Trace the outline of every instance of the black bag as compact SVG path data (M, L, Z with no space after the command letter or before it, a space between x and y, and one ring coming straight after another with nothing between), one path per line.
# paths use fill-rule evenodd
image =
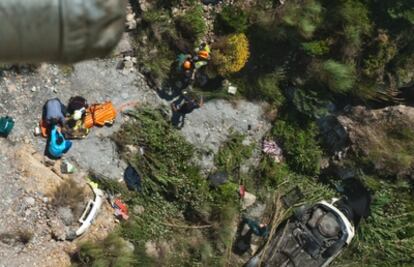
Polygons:
M126 168L126 169L124 173L124 179L129 190L135 191L137 192L141 192L141 178L136 170L130 165Z

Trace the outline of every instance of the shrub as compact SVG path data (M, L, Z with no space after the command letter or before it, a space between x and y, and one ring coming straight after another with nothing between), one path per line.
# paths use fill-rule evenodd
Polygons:
M316 67L316 75L320 82L324 83L330 90L336 93L345 93L349 91L353 87L355 80L354 68L352 66L340 63L333 60L328 60L317 66Z
M79 267L87 267L91 266L98 267L124 267L135 266L135 261L133 256L133 252L128 246L124 240L115 234L113 233L108 236L108 237L101 241L94 243L87 242L82 245L77 253L72 257L74 266Z
M316 92L312 90L297 89L293 89L292 98L292 102L295 107L297 111L310 118L318 119L329 114L328 108L331 103L325 99Z
M71 179L68 179L61 183L53 193L51 199L51 204L57 207L69 207L74 212L77 217L81 212L79 204L85 200L86 194L83 188L78 185L77 182Z
M305 38L310 38L320 24L322 20L322 7L319 2L314 0L310 0L300 4L295 1L290 1L286 3L284 13L282 17L283 23L298 30L299 34Z
M181 30L184 36L194 41L198 40L204 36L207 30L207 27L204 20L203 14L203 10L201 5L197 5L187 11L184 15L178 18L177 23L178 26Z
M277 71L258 77L257 84L255 88L255 93L261 97L264 100L268 101L279 107L285 102L285 98L280 88L280 84L285 78L284 72L280 70L275 70Z
M258 183L262 184L260 185L275 187L285 180L286 178L290 173L290 171L287 165L282 163L276 163L273 158L271 158L267 156L263 157L260 163L258 168L259 176L260 177Z
M215 158L215 164L218 169L226 172L230 174L234 172L244 161L251 157L253 148L253 146L248 146L243 144L245 136L239 133L232 133L228 138L228 139L220 148L218 153Z
M389 37L385 32L380 32L378 36L378 42L376 45L375 49L372 49L373 51L364 61L362 72L366 77L366 78L370 78L376 81L384 81L384 76L386 72L386 67L389 62L395 57L398 51L396 45Z
M223 9L222 11L217 17L216 25L220 28L223 29L224 32L228 33L232 33L236 32L238 33L245 32L249 25L248 24L248 18L245 12L241 9L236 6L232 5L226 5Z
M227 37L216 44L212 53L212 62L216 67L218 74L224 76L240 71L244 67L248 60L250 52L249 51L249 43L247 38L245 34L240 33L238 34L234 34Z
M308 125L303 129L297 125L281 119L279 119L272 130L272 135L280 142L283 149L283 155L285 156L287 163L291 169L299 173L310 175L318 175L320 168L320 163L322 152L316 139L318 134L318 130L316 125L312 123Z
M356 55L361 48L362 42L364 36L369 36L372 29L372 24L369 17L369 11L367 6L362 1L350 0L346 0L341 3L336 9L338 13L338 19L340 19L344 36L346 42L343 44L345 56L352 58Z
M329 51L329 46L327 41L313 41L309 42L306 42L302 43L302 48L306 54L310 55L311 56L321 56L327 54Z

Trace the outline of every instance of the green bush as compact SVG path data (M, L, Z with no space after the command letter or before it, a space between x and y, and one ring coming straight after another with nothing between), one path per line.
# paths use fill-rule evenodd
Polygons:
M306 54L310 55L311 56L320 56L324 55L328 53L330 48L329 47L328 42L324 41L313 41L309 42L306 42L302 43L302 48Z
M309 175L315 175L319 174L320 168L320 163L322 152L320 147L316 139L318 135L318 130L316 125L312 123L307 125L305 129L302 128L297 125L281 119L279 119L272 130L272 134L281 145L283 150L283 153L290 168L296 172Z
M204 19L203 15L204 13L201 5L196 5L190 9L183 15L177 19L177 25L185 37L193 41L197 41L203 37L206 33L207 29Z
M282 163L276 163L273 158L271 158L267 156L266 156L264 157L263 157L258 167L259 180L258 183L263 186L278 187L276 186L280 184L281 183L290 175L290 171L287 165Z
M308 1L304 1L304 3L299 3L296 1L289 1L285 4L284 11L282 16L282 20L285 25L295 28L302 37L307 38L311 38L313 34L321 23L323 17L321 4L315 0L310 0Z
M215 165L220 171L224 171L230 174L234 173L236 169L240 168L241 164L246 160L252 156L253 149L253 145L248 146L243 144L245 136L239 133L235 132L229 136L227 141L221 146L215 158Z
M226 5L223 9L221 13L217 16L216 26L221 29L226 33L238 33L245 32L249 25L248 22L248 16L243 10L236 6L232 5Z
M329 111L328 112L328 107L330 104L330 102L324 99L321 95L316 92L312 90L298 89L294 89L292 96L292 103L295 107L297 111L310 118L317 119L322 117L328 115Z
M115 234L113 233L108 236L108 237L101 241L94 243L89 242L82 244L79 250L73 257L73 265L77 267L130 267L135 266L136 262L133 256L133 252L128 246L124 240Z
M321 64L317 65L313 71L316 72L317 79L329 88L332 92L339 93L345 93L352 89L354 85L355 81L355 71L352 66L340 63L333 60L327 60Z
M367 5L358 0L346 0L341 3L337 9L338 15L338 19L340 19L343 26L343 30L345 38L349 50L359 50L362 44L362 40L364 36L369 36L372 29L372 25L371 21L369 17L369 11ZM354 52L350 52L351 56L352 56Z
M280 83L285 79L284 71L277 70L272 73L266 74L258 78L257 83L255 87L255 94L264 100L268 101L272 103L278 107L282 106L285 101L285 98L280 87Z

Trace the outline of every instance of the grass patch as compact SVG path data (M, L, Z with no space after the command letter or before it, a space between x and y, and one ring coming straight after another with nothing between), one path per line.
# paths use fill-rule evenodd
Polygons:
M116 235L113 233L103 240L94 243L88 242L83 244L80 248L72 257L72 266L77 267L91 267L89 266L104 267L108 266L115 267L129 267L136 266L138 263L133 256L133 252L123 239Z
M206 34L207 28L203 16L204 11L201 4L194 4L192 8L187 11L186 13L177 19L177 25L180 30L184 36L186 38L194 42L198 41Z
M236 132L232 132L229 137L227 141L221 146L218 153L215 158L215 164L219 169L220 171L224 171L232 175L240 166L243 162L251 157L253 152L254 145L246 145L243 143L245 139L244 135Z
M83 207L80 207L86 197L86 194L83 187L79 186L77 182L71 179L67 179L57 187L55 191L52 193L51 200L51 204L57 208L62 207L69 207L74 213L75 219L81 215Z
M371 208L372 214L366 221L363 221L354 240L344 254L339 258L334 266L411 266L414 259L414 205L411 186L405 181L389 182L373 177L364 177L365 183L375 190L373 201ZM372 180L376 181L373 184Z
M320 168L320 163L322 152L317 140L318 133L318 128L314 123L310 123L302 127L295 123L287 120L279 119L272 130L272 134L281 145L283 149L283 153L290 168L299 173L309 175L315 175L319 174Z

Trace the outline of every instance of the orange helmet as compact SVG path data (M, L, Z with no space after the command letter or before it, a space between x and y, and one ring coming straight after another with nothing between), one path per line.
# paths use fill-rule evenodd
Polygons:
M199 56L202 60L203 59L207 60L209 57L209 53L207 51L203 50L202 50L198 52L198 58Z
M191 69L191 65L192 65L190 61L188 60L186 60L183 64L183 68L187 70Z

